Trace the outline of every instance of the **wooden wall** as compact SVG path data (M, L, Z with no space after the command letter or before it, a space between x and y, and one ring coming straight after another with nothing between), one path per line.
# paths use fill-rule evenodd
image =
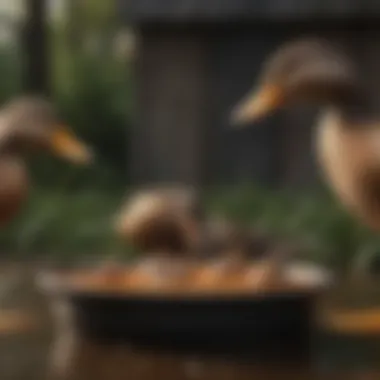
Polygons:
M181 181L193 184L201 182L202 172L202 134L206 127L207 97L207 83L204 46L199 35L182 31L176 32L151 28L143 31L141 36L136 70L137 76L137 115L135 127L132 136L132 175L135 182Z
M137 65L138 111L132 142L132 173L134 182L181 181L196 184L234 184L239 182L256 181L277 185L294 185L311 184L318 180L318 170L315 163L312 141L313 126L316 122L316 109L295 108L282 111L259 123L255 128L239 131L230 128L228 117L232 107L248 90L254 83L262 61L276 46L299 35L316 34L341 43L362 69L363 79L367 84L376 105L380 107L380 64L380 29L370 28L359 30L330 24L322 25L267 24L261 25L216 24L211 26L152 25L140 28L140 48Z
M331 1L311 0L270 0L262 1L240 0L136 0L117 0L120 11L124 18L139 22L144 21L148 22L157 21L166 22L223 21L258 21L262 20L269 21L308 21L312 18L350 20L361 17L372 18L380 16L380 3L375 0L335 0Z

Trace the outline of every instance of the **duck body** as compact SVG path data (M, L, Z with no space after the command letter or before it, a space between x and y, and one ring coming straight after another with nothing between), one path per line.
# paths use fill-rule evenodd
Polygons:
M363 122L359 125L351 125L349 120L345 120L343 115L337 110L331 110L324 113L319 122L316 141L317 157L324 175L327 181L345 206L369 226L374 229L380 230L380 122Z
M27 170L26 170L24 162L15 156L7 155L0 156L0 228L12 220L14 216L18 213L21 207L27 198L29 185Z
M317 158L326 181L337 195L344 206L372 229L380 231L380 117L374 113L357 77L357 73L347 58L326 42L314 39L310 40L306 39L289 43L277 50L264 65L259 89L238 105L233 114L233 121L241 124L261 118L278 108L294 103L310 102L322 106L322 115L318 123L316 141Z

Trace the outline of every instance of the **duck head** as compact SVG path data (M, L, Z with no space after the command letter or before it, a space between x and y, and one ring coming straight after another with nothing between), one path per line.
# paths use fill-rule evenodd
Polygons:
M259 83L234 109L231 116L232 123L237 126L242 126L250 122L266 116L278 109L293 103L304 102L337 103L349 101L356 95L357 85L355 71L348 58L324 41L315 39L306 39L292 42L281 47L276 51L265 61L259 77Z
M52 153L76 164L88 164L92 162L93 158L92 152L84 143L80 141L70 129L62 123L58 116L54 107L50 102L42 98L36 97L23 97L14 100L5 105L0 115L0 145L3 150L19 154L38 151L47 151Z

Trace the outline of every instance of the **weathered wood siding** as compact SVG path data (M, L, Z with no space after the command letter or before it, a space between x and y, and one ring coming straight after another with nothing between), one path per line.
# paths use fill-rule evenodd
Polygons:
M203 140L201 136L205 127L206 120L205 116L207 100L207 80L204 61L205 55L203 51L205 47L199 35L185 31L168 31L152 28L142 30L141 42L137 67L137 88L138 94L137 117L135 128L132 137L132 174L136 182L177 181L197 183L200 179L202 173L201 162Z
M164 0L118 0L121 11L127 19L141 21L205 21L248 20L297 20L303 20L318 17L349 19L367 16L380 16L380 3L375 0L336 0L332 1L320 0L267 0L263 1L255 0Z
M262 121L254 128L238 131L231 129L228 118L231 108L249 89L254 83L264 58L280 44L298 36L310 34L322 36L342 44L362 70L363 79L367 85L376 105L380 107L380 77L378 70L380 59L380 27L370 26L360 31L354 25L316 24L281 23L268 23L264 25L225 23L209 25L151 24L140 28L141 40L137 75L139 92L139 112L133 140L133 181L144 182L175 180L192 183L231 184L238 182L257 181L276 185L311 184L319 178L319 172L316 166L312 141L313 126L316 122L316 109L293 108L281 111Z
M254 28L244 28L224 27L214 32L210 38L210 53L212 60L209 73L211 80L211 101L208 106L212 109L213 120L208 126L209 133L207 146L209 158L207 164L208 179L212 182L218 182L226 184L236 181L258 180L263 182L276 183L281 170L280 153L281 133L278 116L263 120L254 127L240 130L232 128L230 121L231 108L246 94L253 85L256 75L260 68L262 61L275 45L281 42L281 36L277 33L267 32L263 40L262 32Z

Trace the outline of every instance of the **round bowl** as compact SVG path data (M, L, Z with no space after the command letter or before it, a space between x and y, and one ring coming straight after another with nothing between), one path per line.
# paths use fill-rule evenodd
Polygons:
M39 286L51 296L64 298L72 307L75 322L81 333L91 339L104 343L126 343L144 347L158 347L177 351L234 354L277 355L309 355L310 341L314 323L314 309L317 298L330 282L323 268L302 264L285 268L288 274L304 284L304 288L290 291L271 291L261 292L249 290L238 292L215 292L211 290L200 292L153 292L97 291L83 288L70 284L63 272L46 272L41 274L38 279Z

